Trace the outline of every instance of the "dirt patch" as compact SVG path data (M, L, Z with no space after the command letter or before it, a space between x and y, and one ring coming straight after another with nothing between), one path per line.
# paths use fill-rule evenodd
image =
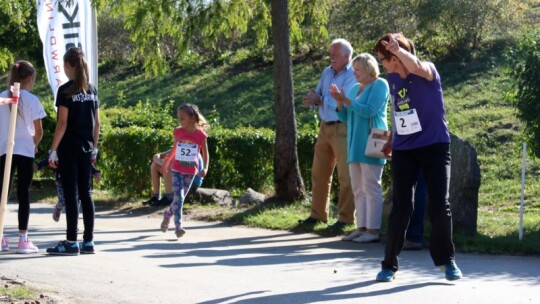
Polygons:
M0 303L9 303L48 304L66 303L68 302L56 295L39 290L31 286L22 280L9 278L2 276L0 279Z

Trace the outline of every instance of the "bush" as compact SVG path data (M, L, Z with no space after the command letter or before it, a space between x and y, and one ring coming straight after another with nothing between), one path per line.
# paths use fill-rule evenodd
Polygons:
M210 158L210 164L208 176L205 180L204 184L208 187L212 187L230 189L244 189L250 187L258 191L263 191L268 188L272 187L273 173L273 153L274 131L267 129L257 129L249 127L245 127L234 129L225 129L219 128L210 129L208 142Z
M537 157L540 157L540 121L537 116L540 111L540 88L538 84L540 83L540 31L537 30L520 40L520 44L509 52L513 65L510 73L512 77L514 90L509 97L512 101L518 112L518 118L525 123L524 136L531 149L532 153Z
M273 186L274 131L267 129L257 129L249 127L233 129L216 128L210 129L208 143L210 158L209 172L204 182L204 186L231 190L252 188L258 191L268 192ZM130 195L149 195L150 187L149 167L152 155L170 148L173 142L172 131L142 126L131 125L125 128L111 127L105 127L101 138L99 167L104 175L104 186L117 193L122 193ZM300 168L307 187L311 185L311 166L313 155L313 146L316 134L311 131L300 132L298 145Z
M149 193L151 189L151 185L149 167L153 155L158 152L164 151L171 147L173 142L171 130L163 130L146 127L132 126L125 128L110 128L103 133L100 145L100 154L97 166L101 171L104 178L103 184L106 188L111 190L116 193L121 193L129 196L138 195L145 195Z

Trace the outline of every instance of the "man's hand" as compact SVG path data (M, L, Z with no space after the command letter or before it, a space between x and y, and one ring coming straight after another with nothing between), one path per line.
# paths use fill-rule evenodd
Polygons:
M320 97L320 96L313 91L311 91L307 95L303 97L303 102L304 106L308 107L313 106L318 106L322 104Z

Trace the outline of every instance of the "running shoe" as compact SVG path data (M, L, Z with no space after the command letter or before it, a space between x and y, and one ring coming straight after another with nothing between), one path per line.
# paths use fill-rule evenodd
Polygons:
M457 266L454 260L452 260L443 266L441 266L441 270L445 272L445 276L447 280L451 281L460 279L463 276L461 271Z
M390 269L384 269L384 268L377 274L376 281L381 282L390 282L394 280L395 278L395 272Z
M62 208L59 208L55 207L53 211L52 217L55 222L59 222L60 217L62 212Z
M17 247L16 253L23 254L38 253L39 251L38 247L34 245L30 239L28 239L25 241L21 238L19 238L18 249Z
M361 236L363 233L363 232L357 229L347 235L342 237L341 240L344 241L351 241L356 238Z
M74 256L79 255L80 251L78 242L74 242L60 241L55 247L51 248L47 248L46 252L49 254L54 255L63 255Z
M88 242L84 242L84 241L80 243L80 253L83 254L95 254L94 247L94 242L92 241Z
M170 210L166 210L163 215L163 220L160 227L162 232L164 233L167 232L171 217L172 217L172 213Z
M9 251L9 244L8 240L6 236L3 236L1 242L1 250L2 252Z

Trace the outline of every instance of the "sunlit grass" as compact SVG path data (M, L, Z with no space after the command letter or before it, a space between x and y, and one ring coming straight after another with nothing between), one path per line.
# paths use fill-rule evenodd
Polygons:
M30 288L25 285L7 285L2 284L0 287L0 302L15 303L20 300L36 298L37 292ZM29 302L24 302L27 303Z

